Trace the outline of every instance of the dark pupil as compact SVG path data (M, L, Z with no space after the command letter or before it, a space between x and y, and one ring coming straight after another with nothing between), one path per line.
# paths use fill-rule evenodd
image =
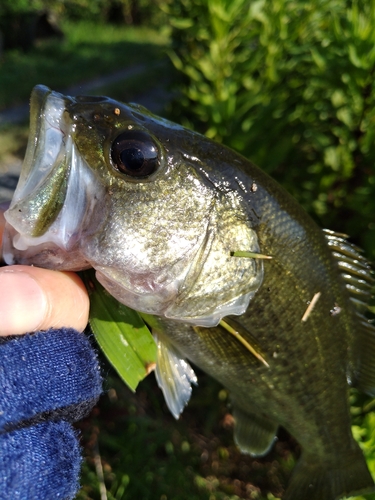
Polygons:
M123 150L120 154L121 162L130 170L135 171L140 169L144 163L145 159L143 153L139 148L132 147Z
M127 175L137 178L143 178L148 176L155 172L159 165L159 161L158 150L151 136L145 132L137 131L126 131L119 135L112 144L111 155L116 170Z

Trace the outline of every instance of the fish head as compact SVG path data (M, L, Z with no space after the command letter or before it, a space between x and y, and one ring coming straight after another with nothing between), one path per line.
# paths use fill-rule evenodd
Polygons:
M263 281L263 265L260 259L232 257L231 252L238 250L260 252L258 239L239 189L234 187L232 166L220 162L220 150L217 145L198 134L158 117L136 104L124 104L102 96L65 96L42 86L36 86L31 97L30 137L19 182L9 209L5 215L7 222L4 238L3 257L8 264L31 264L46 268L75 271L93 267L100 282L119 301L136 310L202 326L215 326L224 315L243 313Z

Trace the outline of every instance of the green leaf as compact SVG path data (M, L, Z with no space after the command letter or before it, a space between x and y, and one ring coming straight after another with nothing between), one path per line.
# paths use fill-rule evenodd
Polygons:
M316 49L314 48L312 48L310 49L313 60L320 70L325 71L327 66L327 61L323 55Z
M349 58L353 65L357 67L358 68L364 68L366 67L366 63L363 59L362 60L358 54L357 48L352 44L348 45Z
M171 18L170 21L171 25L176 28L179 29L187 29L192 27L194 23L195 22L191 19L183 18Z
M120 303L109 294L96 280L94 270L83 272L83 278L90 297L90 315L89 322L97 342L105 355L125 383L134 391L141 380L146 377L156 363L156 345L150 332L143 320L137 312Z

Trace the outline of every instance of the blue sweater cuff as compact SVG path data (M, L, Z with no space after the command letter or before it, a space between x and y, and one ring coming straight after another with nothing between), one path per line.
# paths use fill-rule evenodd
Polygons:
M44 423L0 435L0 500L50 500L55 499L70 500L74 498L79 488L79 477L81 462L81 454L76 434L70 423L62 420L58 422L49 421Z
M72 329L59 329L16 337L0 345L0 431L9 430L26 420L48 417L52 418L55 413L71 421L78 420L88 413L97 400L101 392L101 378L95 351L91 347L89 341L86 336Z
M74 330L65 328L58 330L52 330L12 338L0 341L0 500L50 500L55 499L72 500L78 491L81 460L80 448L76 433L70 423L86 415L98 399L102 390L100 372L96 354L85 335Z

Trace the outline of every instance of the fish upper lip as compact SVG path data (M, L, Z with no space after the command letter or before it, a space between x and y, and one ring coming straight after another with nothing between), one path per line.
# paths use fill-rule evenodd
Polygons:
M41 116L44 110L46 102L49 96L52 95L62 101L66 102L70 102L71 99L69 97L52 90L48 87L44 85L36 85L33 89L31 93L30 102L30 113L32 114L35 109L39 111L38 115Z
M43 124L45 119L47 102L50 96L57 98L61 105L63 102L65 107L65 98L63 95L53 91L49 88L43 85L38 85L33 88L30 99L30 123L29 140L24 162L25 165L31 165L35 157L40 139L41 132L44 130Z
M32 192L48 174L53 167L60 150L65 133L62 129L63 115L67 102L64 96L51 90L47 87L42 85L37 85L32 92L30 102L30 124L29 139L20 177L19 182L13 197L12 205Z
M48 184L53 177L55 172L59 172L64 165L67 145L67 138L70 132L70 123L66 120L65 113L66 107L71 99L51 90L47 86L39 85L32 90L30 102L30 128L28 144L19 181L10 206L5 215L7 222L21 235L27 239L34 236L40 215L47 198L54 195L48 192ZM43 203L35 201L42 192L46 193L43 199ZM68 175L68 165L67 170L65 175ZM60 177L65 174L61 172ZM38 244L37 239L34 244Z
M52 90L46 86L42 85L36 85L33 89L31 94L30 101L30 105L31 109L37 108L42 109L44 106L45 101L49 94L52 93Z
M95 175L78 152L72 137L72 124L67 109L74 99L51 90L47 87L40 85L33 89L30 102L31 108L29 141L19 181L10 206L4 215L7 222L5 234L8 243L4 253L7 264L22 258L22 252L27 252L25 263L34 263L33 258L38 259L46 255L45 267L58 265L65 266L67 252L77 251L84 217L94 208L96 198L95 193L101 189L95 181ZM88 262L77 253L74 266L75 270L88 267ZM55 189L60 190L57 198ZM90 205L87 200L94 200ZM52 256L50 260L46 258Z

